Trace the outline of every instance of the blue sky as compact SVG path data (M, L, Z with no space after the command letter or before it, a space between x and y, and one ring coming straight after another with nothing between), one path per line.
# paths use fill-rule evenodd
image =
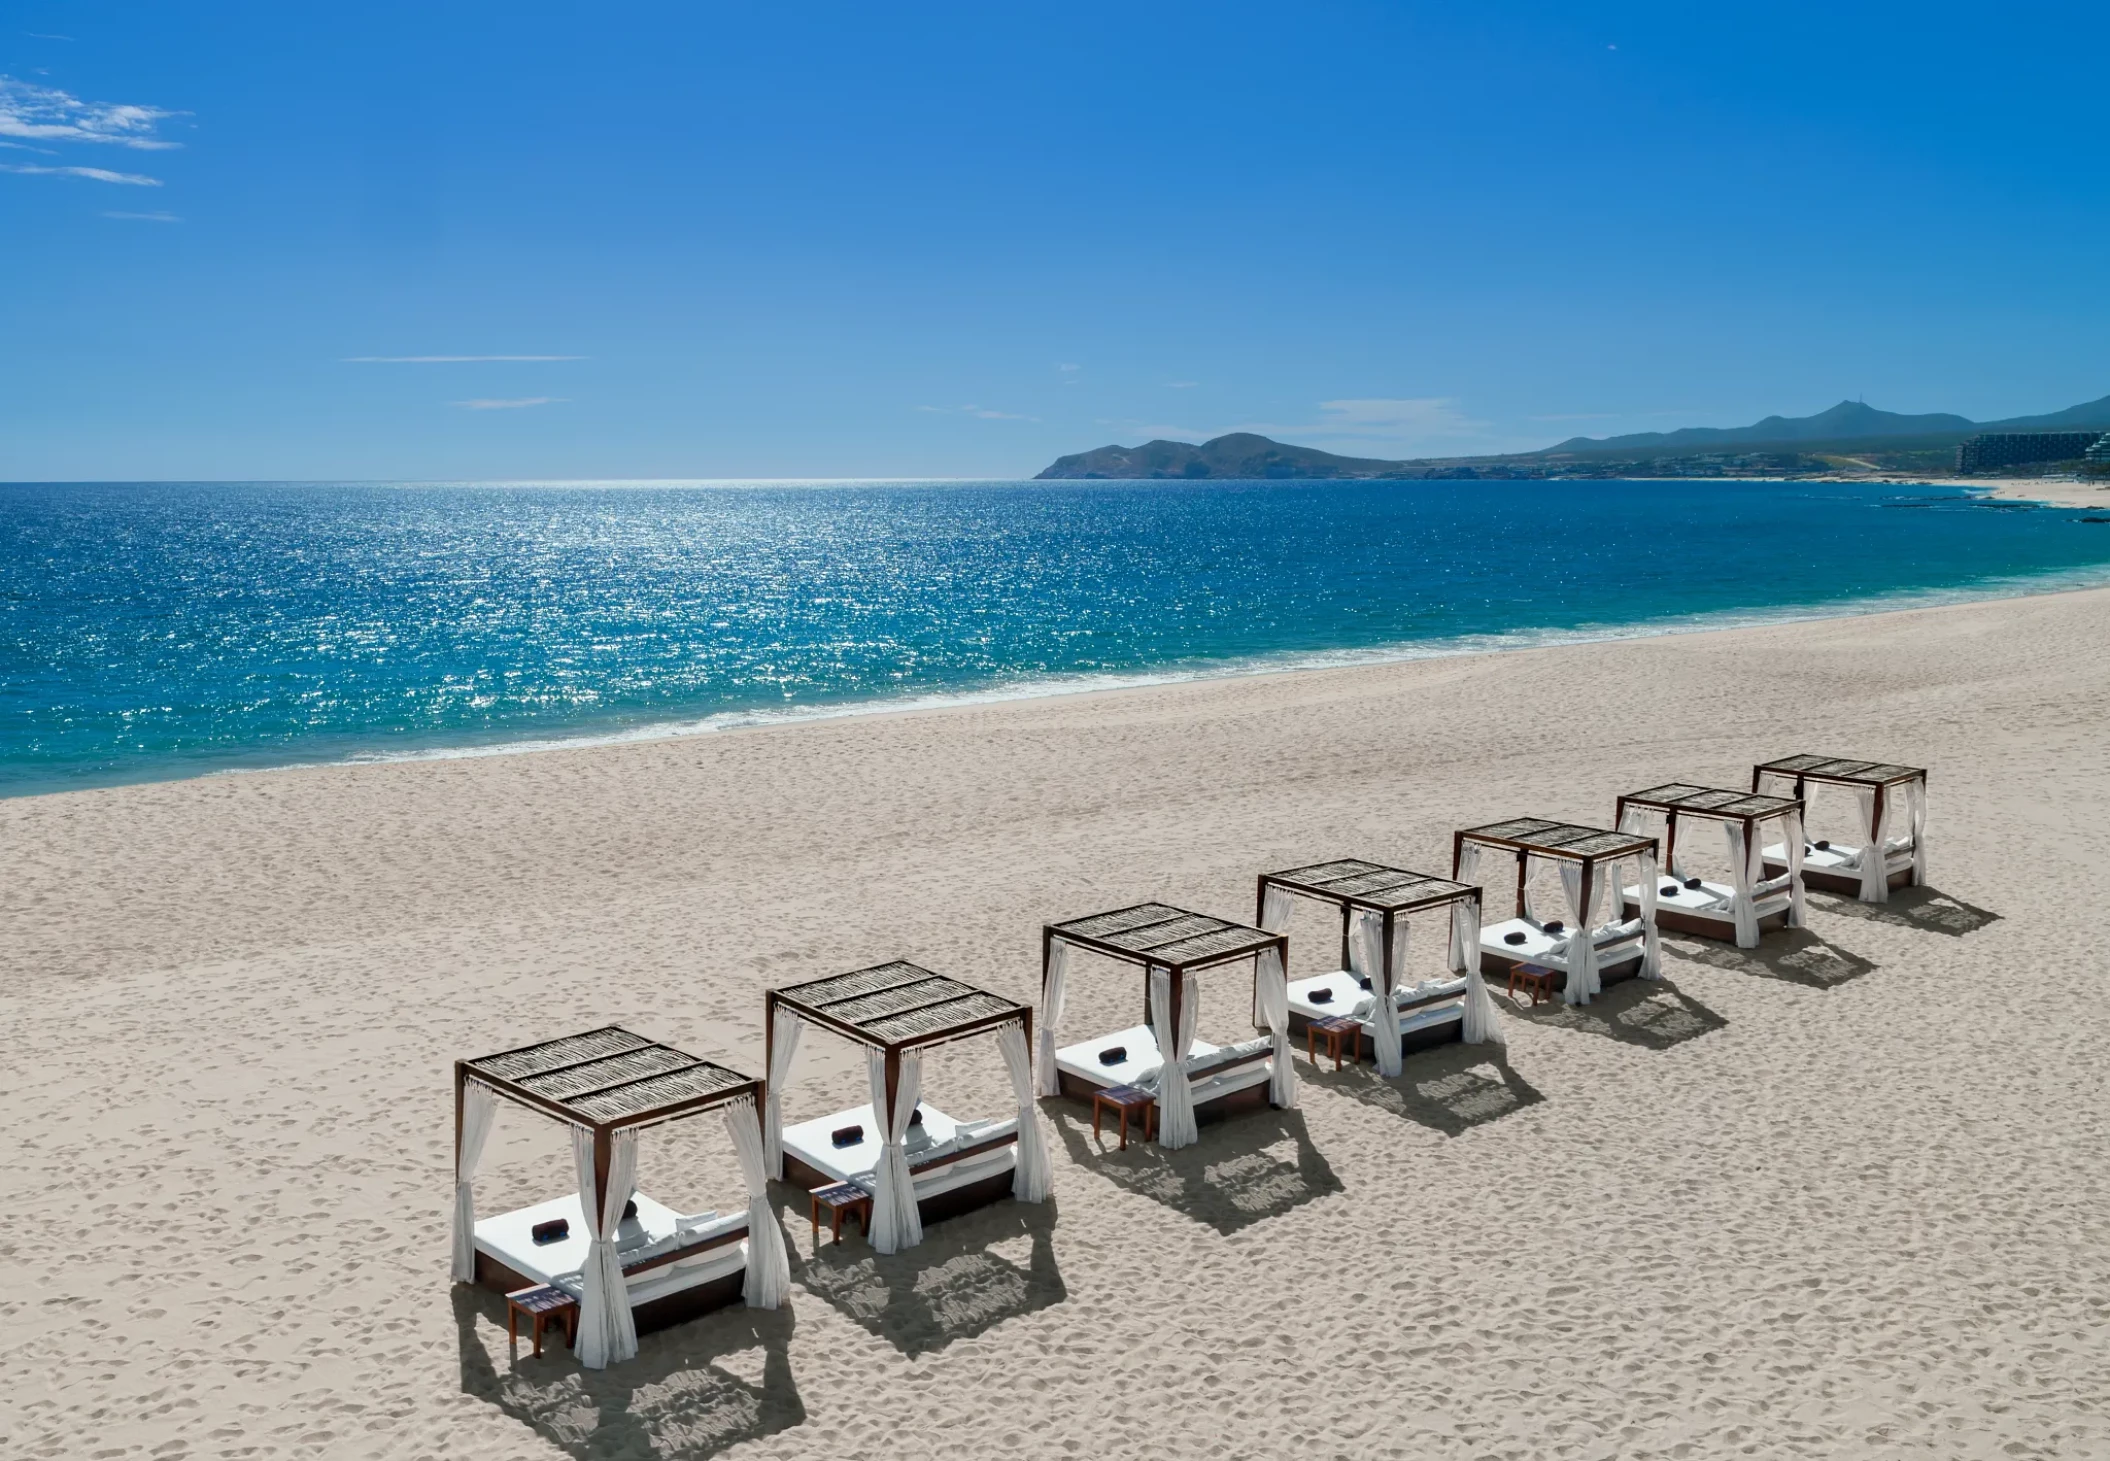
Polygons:
M1892 5L826 5L122 5L13 0L0 16L0 479L1013 476L1097 444L1251 429L1335 450L1391 456L1512 450L1588 435L1809 413L1851 396L1891 409L1992 417L2058 408L2110 392L2110 165L2100 98L2110 35L2104 7Z

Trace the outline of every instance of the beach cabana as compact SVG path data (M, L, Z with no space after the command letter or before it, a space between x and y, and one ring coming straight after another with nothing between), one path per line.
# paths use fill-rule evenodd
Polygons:
M908 962L897 961L765 992L769 1082L766 1129L767 1160L778 1176L813 1190L846 1182L871 1194L870 1243L884 1254L919 1244L925 1224L1015 1195L1020 1201L1042 1202L1051 1188L1051 1160L1036 1119L1030 1067L1032 1009ZM1009 1073L1017 1105L1014 1117L961 1121L921 1102L922 1055L932 1048L980 1036L992 1036ZM869 1102L786 1128L780 1101L801 1036L808 1026L843 1037L866 1049Z
M1803 881L1810 886L1847 894L1869 903L1885 903L1890 887L1925 886L1927 873L1925 839L1927 772L1921 768L1803 754L1755 765L1752 776L1753 792L1777 790L1807 804L1817 786L1839 787L1852 794L1857 812L1856 843L1822 840L1804 843ZM1787 865L1789 855L1784 845L1769 845L1763 849L1768 874ZM1881 856L1865 856L1870 845L1882 848Z
M1504 1043L1497 1015L1481 977L1479 953L1480 889L1461 882L1357 860L1341 860L1259 875L1256 895L1258 922L1263 929L1286 935L1297 898L1313 901L1339 911L1341 966L1330 973L1289 981L1286 989L1290 1031L1301 1032L1316 1020L1339 1016L1361 1020L1381 1076L1399 1076L1403 1054L1454 1041ZM1408 983L1409 936L1414 920L1443 917L1449 942L1445 977ZM1389 1002L1395 1014L1388 1022L1377 1015Z
M744 1296L750 1307L777 1308L789 1295L789 1267L783 1236L768 1201L756 1079L612 1026L455 1064L456 1156L452 1278L506 1292L544 1284L569 1294L579 1305L576 1350L581 1365L597 1368L635 1356L638 1334L680 1322ZM734 1211L681 1215L637 1190L638 1137L645 1129L714 1112L721 1113L742 1173L746 1201ZM479 1220L474 1213L473 1178L503 1100L564 1123L571 1131L577 1190L534 1206Z
M1132 1086L1152 1093L1158 1110L1157 1141L1169 1149L1195 1143L1199 1119L1266 1104L1289 1109L1297 1104L1286 1000L1287 938L1280 934L1153 902L1043 927L1043 994L1038 1076L1041 1095L1065 1094L1089 1100L1096 1091ZM1079 949L1140 968L1145 985L1144 1022L1099 1038L1059 1049L1056 1044L1071 954ZM1196 1038L1199 1007L1197 974L1253 960L1255 1001L1270 1035L1223 1047Z
M1741 948L1757 947L1762 931L1805 925L1803 866L1803 803L1798 799L1673 783L1618 797L1616 820L1621 832L1660 832L1665 878L1657 888L1656 919L1661 926L1710 938L1731 940ZM1730 882L1724 884L1685 874L1679 856L1681 828L1696 820L1720 825L1725 839ZM1786 860L1777 876L1766 871L1762 849L1769 834L1786 848ZM1630 916L1639 916L1642 888L1636 884L1621 889L1622 909Z
M1480 938L1481 955L1499 973L1528 962L1560 975L1566 1003L1585 1004L1608 983L1637 975L1652 979L1660 976L1660 941L1656 923L1657 843L1654 837L1525 817L1455 832L1453 880L1480 883L1483 860L1490 854L1514 858L1515 916L1482 926ZM1536 866L1556 866L1566 897L1565 918L1541 918L1534 906L1530 877ZM1629 919L1609 889L1625 887L1621 869L1630 863L1639 867L1640 904L1638 916ZM1602 923L1595 917L1601 904L1610 916Z

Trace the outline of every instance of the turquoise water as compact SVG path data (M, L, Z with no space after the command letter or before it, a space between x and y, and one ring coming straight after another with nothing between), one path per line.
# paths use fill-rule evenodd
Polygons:
M2061 509L1985 505L1957 492L1828 483L1063 483L726 485L0 484L0 794L239 768L717 726L929 697L992 694L1674 629L2110 580L2110 528Z

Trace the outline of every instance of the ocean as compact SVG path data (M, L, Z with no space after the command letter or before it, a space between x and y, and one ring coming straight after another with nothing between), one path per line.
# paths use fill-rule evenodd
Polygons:
M2110 582L2110 528L2069 509L1989 502L1957 490L1828 482L1059 482L735 484L0 484L0 795L299 763L479 753L585 739L705 732L805 715L1746 624Z

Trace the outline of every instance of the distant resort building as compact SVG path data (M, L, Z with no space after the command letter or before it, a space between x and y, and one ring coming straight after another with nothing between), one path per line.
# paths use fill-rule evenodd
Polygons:
M2110 433L2095 431L2048 431L2040 432L1984 432L1964 440L1957 446L1956 467L1959 472L1973 472L2049 462L2110 459Z

